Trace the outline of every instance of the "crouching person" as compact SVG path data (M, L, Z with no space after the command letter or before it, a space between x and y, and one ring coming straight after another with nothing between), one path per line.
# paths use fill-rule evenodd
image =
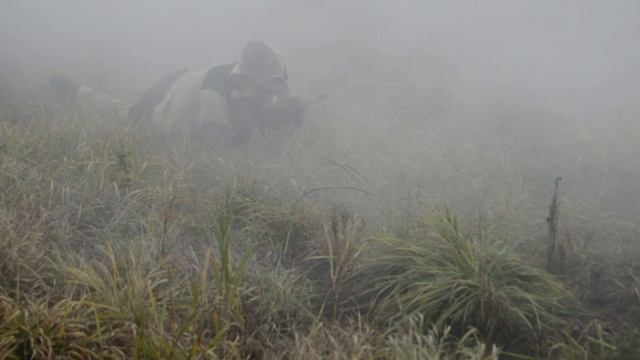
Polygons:
M302 124L304 117L304 106L302 101L291 93L288 86L288 75L286 67L277 53L270 47L262 42L252 41L245 46L240 61L218 65L199 71L191 71L185 70L171 74L148 90L129 111L129 118L133 121L150 122L153 127L172 133L188 133L192 135L222 138L229 144L238 144L246 141L255 133L277 132L298 127Z

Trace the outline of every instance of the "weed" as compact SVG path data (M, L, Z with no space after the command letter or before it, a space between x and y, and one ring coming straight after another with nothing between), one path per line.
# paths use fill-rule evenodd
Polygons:
M498 249L489 244L476 241L463 234L456 217L448 212L434 216L431 233L422 238L402 239L387 236L379 239L379 248L360 268L361 275L352 280L364 282L365 292L374 303L377 314L388 319L392 324L414 314L420 314L438 327L451 326L458 336L464 333L464 327L471 326L478 329L485 340L505 345L512 344L517 340L530 342L533 347L543 333L554 328L560 316L567 313L571 295L552 275L526 264L505 248ZM515 339L513 334L519 334L525 338Z

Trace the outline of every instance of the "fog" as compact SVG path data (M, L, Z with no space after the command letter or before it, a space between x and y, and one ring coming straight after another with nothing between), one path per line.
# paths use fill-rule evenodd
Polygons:
M184 0L0 0L0 358L169 359L499 359L640 359L640 0Z
M54 2L4 0L0 27L4 62L18 63L27 71L33 67L66 71L85 72L121 83L135 74L146 80L181 66L203 66L236 58L247 39L262 39L273 44L285 54L295 70L295 56L301 52L322 49L339 53L339 45L347 43L394 57L400 63L412 54L426 54L439 58L455 69L449 86L482 92L506 86L519 86L555 99L562 98L563 107L599 103L597 108L618 109L633 105L638 88L639 64L640 9L637 1L617 1L609 3L598 1L493 1L480 3L468 1L408 1L397 4L381 1L317 2L295 1L186 1L141 1L123 2L63 0ZM111 86L129 87L120 83Z
M636 147L640 109L640 5L638 1L401 1L158 1L2 0L0 16L0 78L10 99L18 88L43 86L49 73L64 73L85 84L131 102L163 75L184 67L195 68L236 60L247 40L259 39L270 43L282 53L289 66L294 90L307 99L325 96L327 100L310 108L305 127L347 125L356 138L393 128L392 139L401 143L414 125L433 128L441 142L463 146L471 141L480 146L469 152L482 152L487 149L519 154L513 160L524 182L544 183L541 189L548 193L553 177L568 174L569 189L583 189L596 199L608 198L610 209L639 213L632 193L637 192ZM596 177L583 163L598 164Z

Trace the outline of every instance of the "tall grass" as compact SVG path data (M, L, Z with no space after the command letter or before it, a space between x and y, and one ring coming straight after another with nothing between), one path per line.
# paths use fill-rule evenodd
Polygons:
M291 139L262 138L232 150L207 141L159 136L116 119L97 119L77 113L47 115L30 102L23 112L32 116L0 120L0 358L222 359L269 358L312 359L492 359L517 353L537 357L637 357L638 270L633 264L637 253L636 234L585 202L564 199L558 235L572 245L563 272L556 278L535 266L545 260L541 244L548 194L540 195L521 175L515 159L482 152L479 143L452 150L436 131L418 125L392 130L402 141L379 129L337 119L314 118ZM438 213L426 222L422 215L441 202L450 203L457 213ZM588 312L574 309L574 289ZM484 227L472 226L479 217Z
M534 346L546 332L553 330L560 323L560 317L568 312L572 299L571 293L553 276L524 262L501 244L491 244L490 240L480 241L464 234L455 216L448 211L434 216L425 235L414 238L381 237L378 241L378 248L361 267L361 275L355 277L353 281L364 283L364 291L373 303L376 316L386 318L390 325L408 316L420 315L439 328L451 326L457 334L463 334L469 326L478 329L485 340L506 345L522 342Z

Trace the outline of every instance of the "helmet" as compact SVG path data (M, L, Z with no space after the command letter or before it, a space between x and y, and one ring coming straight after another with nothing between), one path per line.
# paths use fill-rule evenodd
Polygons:
M58 74L55 74L50 77L48 82L49 86L54 92L57 97L62 101L75 101L76 94L80 87L75 81L66 76Z
M280 58L278 53L273 49L264 43L259 41L249 41L243 50L240 62L231 70L231 74L243 74L254 80L264 80L276 77L281 77L286 81L287 75L286 67Z

